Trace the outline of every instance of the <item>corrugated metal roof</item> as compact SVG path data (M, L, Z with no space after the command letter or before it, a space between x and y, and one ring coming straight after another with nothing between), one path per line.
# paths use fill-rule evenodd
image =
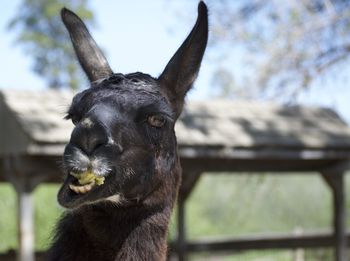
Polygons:
M196 147L253 148L270 147L318 149L326 148L341 149L350 148L350 129L338 115L333 110L322 108L310 108L297 106L291 107L283 107L275 104L265 103L237 102L218 100L196 102L188 102L180 119L177 124L176 129L179 146L188 147ZM62 120L73 96L72 92L47 90L41 91L15 90L1 90L0 95L0 106L8 109L8 113L18 122L18 127L29 140L28 148L34 148L55 146L66 143L69 139L73 125L68 121ZM4 127L1 132L1 139L6 139L8 130ZM7 143L17 143L14 137L11 141L7 140ZM5 150L0 147L0 154L6 154ZM1 123L6 126L6 122Z

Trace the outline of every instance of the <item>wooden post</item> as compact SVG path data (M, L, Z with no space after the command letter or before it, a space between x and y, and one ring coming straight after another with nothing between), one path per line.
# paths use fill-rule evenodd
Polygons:
M18 167L21 161L17 158L11 157L6 157L4 160L4 170L5 176L11 183L14 187L16 191L17 195L17 212L18 234L18 238L17 261L35 261L34 244L34 205L33 200L32 193L34 189L39 182L35 177L29 177L26 175L24 173L25 168Z
M333 212L334 210L333 219L334 230L335 248L335 261L347 261L347 248L346 225L346 210L344 176L344 172L328 172L326 173L322 173L324 178L331 188L333 193Z
M22 186L17 189L18 201L18 233L19 241L18 252L17 257L18 261L35 261L34 244L34 207L32 194L32 190L25 187L26 186Z
M185 203L191 192L201 176L201 172L196 172L190 171L192 172L184 172L182 176L182 185L181 183L178 199L177 225L178 232L177 237L177 252L179 261L187 261L187 248L186 235L185 212Z
M186 261L187 259L186 246L186 236L185 217L185 201L179 198L178 202L177 223L178 234L177 235L177 249L178 261Z

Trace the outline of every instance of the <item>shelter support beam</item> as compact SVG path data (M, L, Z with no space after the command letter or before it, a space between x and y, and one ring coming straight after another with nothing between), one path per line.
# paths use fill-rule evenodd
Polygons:
M332 191L333 197L333 218L334 234L335 256L335 261L347 261L347 248L346 225L346 213L345 190L345 186L344 182L345 176L344 172L339 171L335 172L327 171L329 172L323 172L322 175L325 180L330 187Z
M19 242L18 257L18 261L35 261L34 254L34 207L32 191L31 189L27 189L24 187L17 190L18 200L18 236Z
M177 245L178 261L187 261L187 248L186 250L187 243L186 238L185 205L187 199L190 195L193 189L201 176L201 172L189 171L191 172L184 172L182 176L182 183L180 189L178 198L177 225Z
M18 230L18 242L17 261L35 261L34 242L34 204L33 197L32 193L40 181L32 177L23 171L26 168L21 168L21 161L19 158L7 157L4 162L4 171L6 179L10 181L14 187L16 191L17 197L17 208L18 212L17 216Z

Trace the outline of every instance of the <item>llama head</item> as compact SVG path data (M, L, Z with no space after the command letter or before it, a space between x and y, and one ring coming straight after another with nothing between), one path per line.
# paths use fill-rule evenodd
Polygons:
M175 122L181 112L185 95L192 85L197 75L207 42L208 32L208 24L207 9L204 3L200 2L198 6L198 17L195 25L189 35L171 59L160 76L156 79L144 73L120 74L113 73L101 51L78 16L64 8L61 13L63 22L68 30L79 61L91 83L91 87L81 92L74 97L67 116L75 125L70 140L65 149L63 159L66 178L58 194L58 199L61 205L71 209L86 204L112 201L120 205L126 205L163 200L170 196L175 197L179 181L180 169L177 156L174 129Z

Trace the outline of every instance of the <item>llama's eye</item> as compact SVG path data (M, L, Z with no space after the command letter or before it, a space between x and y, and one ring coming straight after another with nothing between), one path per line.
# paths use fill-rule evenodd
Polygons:
M163 127L166 121L165 122L165 118L159 115L150 115L152 116L148 116L147 120L149 124L153 127L159 128Z
M78 118L74 117L71 117L71 120L74 125L77 125L79 122Z
M73 115L69 113L63 118L67 120L71 120L71 122L75 125L79 123L79 122L78 118Z

